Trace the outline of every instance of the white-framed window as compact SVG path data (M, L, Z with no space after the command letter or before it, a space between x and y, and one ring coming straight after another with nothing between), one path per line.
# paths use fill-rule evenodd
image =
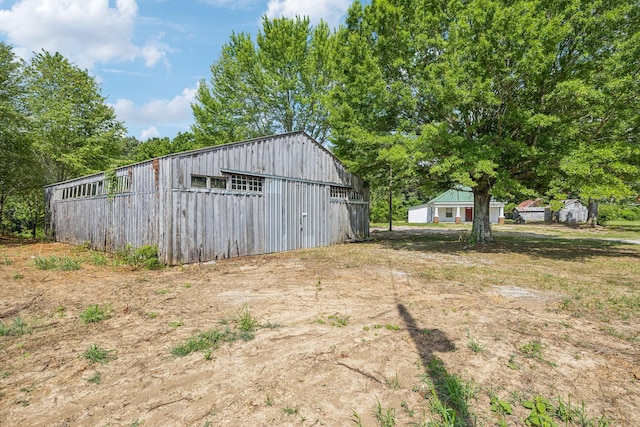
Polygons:
M263 188L264 178L255 176L235 174L231 174L231 190L238 190L247 191L262 192Z
M445 211L445 217L448 218L453 218L453 208L446 208Z

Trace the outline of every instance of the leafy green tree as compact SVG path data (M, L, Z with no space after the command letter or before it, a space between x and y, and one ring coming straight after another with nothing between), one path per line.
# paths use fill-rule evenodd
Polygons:
M544 193L552 188L588 194L629 193L638 181L638 123L640 40L639 4L631 0L571 0L560 2L541 0L487 0L440 2L425 0L378 0L364 7L356 2L350 10L341 40L352 42L352 59L359 58L373 65L369 68L353 66L337 87L352 89L338 103L342 123L351 115L359 126L378 134L414 135L418 141L417 167L426 173L426 178L439 186L459 184L472 186L474 195L474 221L470 240L482 243L493 241L489 219L489 203L492 194L508 196ZM337 151L356 154L362 150L350 135L350 126L337 126L331 131L336 133ZM378 99L385 89L389 94Z
M123 134L125 129L121 123L117 121L114 110L105 103L105 98L101 95L99 86L86 70L81 70L58 53L53 55L44 51L34 55L26 71L26 91L25 102L29 118L29 132L40 163L44 171L44 182L49 183L66 180L78 176L107 169L113 161L121 156L124 144Z
M187 132L183 133L179 132L173 140L166 137L157 137L151 138L144 142L138 142L129 150L131 151L128 157L130 161L138 162L179 152L191 150L200 147L196 144L194 134Z
M10 198L18 196L40 184L38 177L38 169L34 167L34 159L33 154L26 130L27 117L22 106L24 100L23 83L23 65L15 56L11 47L0 41L0 229L4 228L2 224L6 205Z
M366 179L371 186L372 220L380 221L383 205L387 207L385 216L389 221L390 230L394 218L402 205L404 193L415 191L415 178L417 162L419 155L416 139L415 124L403 117L403 111L409 112L412 108L402 108L407 102L415 104L411 95L404 90L400 73L393 68L403 57L407 43L397 43L393 48L398 61L388 62L390 53L384 53L375 39L379 33L369 13L372 9L364 10L358 1L350 7L346 23L336 34L333 76L337 78L329 93L331 136L334 153L346 163L352 171ZM392 16L389 9L382 16Z
M310 25L308 18L282 18L270 19L264 16L262 30L258 33L256 43L246 33L232 34L229 42L223 46L220 58L211 67L212 76L209 84L202 80L196 96L197 102L192 105L195 121L193 129L197 142L202 145L211 145L277 133L303 130L319 142L324 143L328 136L327 110L323 102L324 95L331 82L332 37L328 25L322 22L314 27Z

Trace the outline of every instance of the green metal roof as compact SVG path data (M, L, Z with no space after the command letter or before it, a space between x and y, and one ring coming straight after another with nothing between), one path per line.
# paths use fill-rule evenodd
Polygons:
M474 196L471 187L458 187L454 189L450 189L431 200L426 204L443 203L469 203L473 204L474 200ZM492 202L497 202L492 196L490 200Z
M474 200L472 191L470 187L461 187L457 189L450 189L431 200L429 203L455 203L460 202L473 203Z

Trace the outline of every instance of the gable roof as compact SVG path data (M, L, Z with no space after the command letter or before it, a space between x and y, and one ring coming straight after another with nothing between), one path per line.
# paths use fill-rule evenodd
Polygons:
M450 189L431 200L428 204L439 203L455 203L460 202L469 203L473 203L474 197L470 187L460 187L456 189Z
M543 204L543 200L540 198L536 198L538 199L532 200L533 199L526 200L520 203L516 208L516 209L535 208L540 207L544 207Z
M124 170L132 166L151 163L163 159L178 158L227 149L230 147L246 145L248 146L254 143L272 140L279 140L291 136L301 135L322 152L327 155L335 162L348 170L347 166L327 148L318 142L302 130L259 137L240 141L236 141L222 144L203 147L179 152L171 153L156 157L116 167L115 170ZM104 171L71 178L64 181L52 183L44 186L44 188L52 187L84 179L95 176L100 176L104 174ZM357 176L350 172L349 172L350 175Z

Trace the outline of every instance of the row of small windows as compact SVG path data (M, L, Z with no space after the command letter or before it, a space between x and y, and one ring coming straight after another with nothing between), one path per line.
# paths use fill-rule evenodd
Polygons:
M231 174L229 177L207 176L203 176L191 175L191 188L223 189L238 190L242 191L263 192L264 178L255 176L235 174ZM229 187L227 187L228 183L230 182Z
M236 174L231 174L228 176L213 176L191 175L191 188L216 189L225 189L256 192L263 192L264 181L264 177ZM364 195L349 188L336 186L330 186L331 198L348 200L353 201L364 201Z
M331 198L337 199L341 199L353 201L360 201L364 200L364 195L345 187L331 186Z
M63 200L112 194L127 192L130 190L130 182L128 176L119 176L114 180L113 184L115 187L112 192L111 187L112 183L105 180L94 182L81 184L59 190L60 197L59 198Z

